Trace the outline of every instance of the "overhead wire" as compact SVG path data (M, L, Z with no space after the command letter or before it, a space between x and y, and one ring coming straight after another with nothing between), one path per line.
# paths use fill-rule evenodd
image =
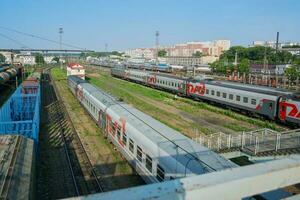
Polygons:
M59 41L51 40L53 39L48 39L48 38L33 34L29 33L28 33L14 29L5 27L4 26L0 26L0 28L5 30L13 32L19 34L30 37L39 39L53 43L58 44L60 44L64 46L78 49L82 50L86 50L86 48L84 48L70 44L66 43L60 43Z
M19 42L19 41L12 38L4 34L0 33L0 37L1 35L2 37L7 39L19 45L23 48L27 48L29 47L21 42Z

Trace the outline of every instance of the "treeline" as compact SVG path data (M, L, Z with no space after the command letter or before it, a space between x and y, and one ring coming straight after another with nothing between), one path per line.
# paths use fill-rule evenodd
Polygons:
M216 73L223 74L228 72L239 71L237 72L249 74L250 70L250 64L254 63L257 64L263 64L266 60L267 64L292 64L295 68L297 72L300 62L300 56L293 55L289 52L285 51L278 51L276 54L276 50L272 48L260 46L256 47L250 47L234 46L227 50L221 55L219 60L211 64L212 71ZM237 55L237 66L234 66L235 58L236 53Z

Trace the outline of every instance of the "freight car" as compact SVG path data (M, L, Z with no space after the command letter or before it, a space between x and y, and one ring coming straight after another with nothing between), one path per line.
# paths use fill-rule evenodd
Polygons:
M19 74L20 74L20 73L22 69L22 67L15 67L11 68L6 66L1 68L0 69L0 84L4 84L5 83Z
M299 126L300 124L300 94L288 91L266 87L220 81L211 80L204 77L198 79L180 78L166 74L143 71L121 68L114 68L110 71L113 76L142 84L171 92L190 98L206 101L247 112L248 114L259 115L269 119L275 120Z
M68 76L68 85L71 91L94 120L98 126L102 128L105 135L115 146L144 180L148 183L158 182L168 180L225 169L235 167L235 164L181 134L140 111L118 100L83 80L75 76Z

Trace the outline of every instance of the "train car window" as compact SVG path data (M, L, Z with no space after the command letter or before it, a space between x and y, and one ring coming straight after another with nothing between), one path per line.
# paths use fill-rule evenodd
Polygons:
M122 141L125 146L126 146L127 142L127 137L126 133L123 133L123 136Z
M146 167L152 174L152 158L148 155L146 153Z
M232 100L233 100L233 94L229 94L229 99Z
M248 103L248 98L247 97L243 97L243 101L244 103Z
M223 98L226 98L227 97L227 93L223 93Z
M241 98L238 94L236 97L236 101L240 101L240 97Z
M256 105L256 99L251 99L251 103L252 105Z
M133 154L134 152L134 141L131 139L129 139L129 149Z
M141 163L142 161L142 150L138 145L137 147L137 158Z
M211 95L215 95L215 91L213 90L211 90Z
M209 89L206 89L206 94L209 94Z
M217 96L220 97L220 93L221 92L217 91Z
M165 179L165 172L163 168L158 164L157 167L157 174L156 172L157 176L156 174L157 179L161 182Z

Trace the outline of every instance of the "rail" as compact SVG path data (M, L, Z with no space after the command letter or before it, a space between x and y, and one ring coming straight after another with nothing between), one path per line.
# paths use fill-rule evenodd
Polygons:
M76 143L76 147L80 150L80 155L85 162L84 162L89 171L93 178L97 186L97 191L99 192L103 192L103 188L100 182L93 166L92 163L89 158L86 150L83 144L82 143L80 138L74 126L66 108L62 101L62 99L59 92L58 91L55 81L54 82L48 68L49 79L52 83L54 94L51 95L55 95L57 99L57 103L58 103L61 109L60 108L61 113L58 113L58 117L64 117L70 122L69 124L70 126L73 139L75 139L73 143L77 142ZM76 191L77 195L79 195L80 194L78 185L75 173L74 174L75 169L72 168L74 167L72 164L71 157L67 143L69 143L68 142L65 135L63 126L62 125L60 121L61 133L61 137L63 141L65 151L69 165L69 166Z

